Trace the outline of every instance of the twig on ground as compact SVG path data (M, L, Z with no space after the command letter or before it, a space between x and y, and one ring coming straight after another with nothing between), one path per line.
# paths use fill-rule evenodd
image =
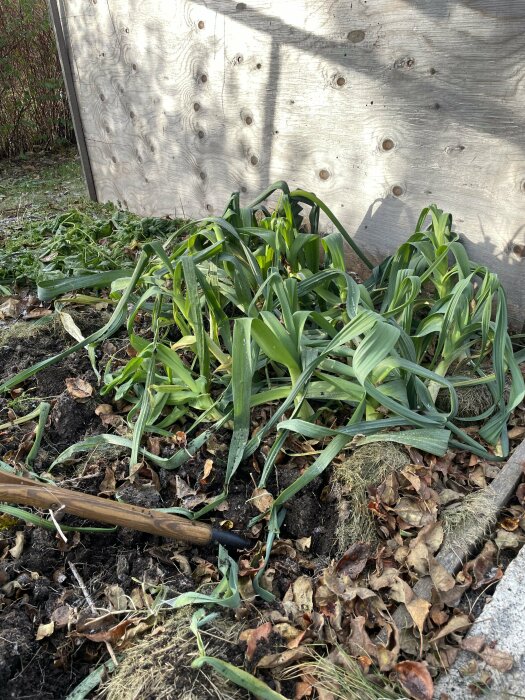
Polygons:
M96 607L83 580L80 575L76 567L72 562L68 562L70 568L79 586L90 609L95 616L97 613ZM105 640L105 644L111 659L116 666L118 666L118 662L116 657L112 646L110 642L106 641Z

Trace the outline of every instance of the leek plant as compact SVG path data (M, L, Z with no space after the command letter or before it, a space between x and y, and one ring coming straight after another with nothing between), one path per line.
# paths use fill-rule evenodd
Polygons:
M238 194L232 196L222 217L210 217L181 228L163 242L146 243L133 271L111 271L113 314L107 325L73 347L22 372L0 386L6 392L45 367L86 346L96 344L126 324L135 355L124 365L112 363L105 369L101 394L112 394L132 405L128 418L132 439L101 434L67 450L57 461L96 444L118 444L130 447L132 465L143 456L165 468L175 468L196 451L213 431L227 425L233 430L223 497L240 463L272 432L276 437L260 479L263 486L289 432L332 441L296 484L278 497L279 505L318 474L351 441L395 440L442 456L450 446L495 459L508 454L507 417L525 396L523 379L507 332L505 296L497 277L486 268L472 262L452 228L452 218L433 206L424 209L413 234L394 254L372 270L365 283L358 283L346 272L344 252L347 243L369 268L373 267L326 205L305 190L292 191L281 181L262 193L249 207L241 207ZM494 398L492 406L476 419L482 424L477 441L466 432L457 416L456 385L486 383ZM182 426L191 440L171 459L147 453L141 445L144 434L170 435ZM49 282L46 297L107 282L107 272ZM252 408L268 403L275 405L271 419L250 439ZM449 393L450 411L438 410L435 400L439 388ZM322 237L319 224L322 211L336 230ZM150 332L138 331L137 314L151 317ZM277 191L281 194L272 213L263 202ZM454 374L454 367L469 365L469 376ZM320 419L328 413L337 420L329 427ZM510 384L507 400L502 389Z

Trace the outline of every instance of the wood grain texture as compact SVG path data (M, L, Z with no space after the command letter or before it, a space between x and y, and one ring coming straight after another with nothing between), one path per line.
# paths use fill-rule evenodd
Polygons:
M232 0L64 0L76 89L99 200L111 200L139 214L199 216L221 212L231 191L240 190L246 201L271 182L281 178L315 192L327 202L370 256L379 259L390 252L412 231L421 208L432 201L452 213L473 259L489 264L507 285L512 319L523 321L525 250L525 4L520 0L335 0L328 3L317 0L252 0L243 4Z
M199 545L208 544L212 538L212 530L211 526L157 510L153 510L55 486L39 483L27 478L5 472L0 470L0 501L49 509L61 509L67 513L93 521L130 528L159 536L167 537Z

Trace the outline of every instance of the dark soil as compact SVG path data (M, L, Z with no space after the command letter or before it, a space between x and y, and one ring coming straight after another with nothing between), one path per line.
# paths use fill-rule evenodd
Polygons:
M109 658L105 643L82 636L82 623L91 616L90 605L69 564L75 566L100 617L107 618L104 633L123 619L115 602L115 595L147 601L137 611L143 620L162 586L168 599L193 589L206 590L206 585L218 581L216 545L198 548L124 529L98 534L69 532L64 543L57 533L0 516L0 678L2 698L61 700L95 667ZM230 432L223 431L176 471L157 470L146 464L129 478L129 452L115 448L80 454L55 468L51 475L64 486L88 493L101 495L148 508L169 507L200 508L221 492L226 469ZM95 409L102 404L112 403L112 397L99 395L97 380L85 350L41 371L0 402L0 424L26 414L44 398L52 406L34 470L45 473L60 452L86 437L118 429L104 424ZM296 579L302 576L315 577L333 555L337 510L329 494L329 475L324 473L288 502L280 540L272 552L273 590L282 599ZM261 445L261 452L240 466L225 504L206 517L211 524L259 538L261 526L249 524L259 513L252 499L268 445ZM26 337L0 342L0 380L58 352L73 342L55 325ZM13 465L20 465L32 442L35 422L0 431L0 458ZM268 484L269 493L276 494L294 482L310 462L283 457ZM77 313L75 320L85 335L104 325L105 313L88 309ZM482 601L494 590L489 585L485 590L468 592L458 608L478 614ZM81 378L95 388L91 397L80 400L68 393L66 379ZM283 652L283 640L273 634L257 645L253 663L263 655ZM98 349L101 369L112 354L125 351L128 340L123 335ZM170 438L148 437L147 448L165 457L179 449ZM243 608L247 628L260 624L259 612L271 604L258 603L258 612L254 605ZM244 645L237 645L229 653L232 661L242 666ZM84 527L91 524L57 513L60 523ZM268 418L263 409L253 412L253 430ZM113 405L125 429L126 407ZM291 545L296 540L310 540L304 552ZM294 695L293 682L280 688L286 697ZM205 462L213 460L212 472L203 480ZM268 670L259 673L271 686L274 681ZM44 626L54 621L54 629L46 635ZM502 568L506 562L501 556L496 564ZM271 611L281 610L278 600Z
M62 700L95 666L107 659L106 646L74 635L75 621L89 613L86 600L68 564L72 563L79 572L97 608L108 610L107 593L109 586L119 586L127 596L140 586L152 591L162 584L168 598L196 588L195 570L206 561L216 565L216 545L199 549L125 529L103 534L68 533L68 544L62 542L56 533L19 522L4 527L0 535L0 676L5 698ZM226 466L229 432L214 439L211 453L205 448L175 472L143 470L130 482L128 453L115 450L80 456L54 470L52 475L65 486L98 495L104 488L103 481L111 474L115 484L109 496L148 508L182 505L185 498L211 498L221 491ZM29 412L44 398L52 406L34 471L45 472L60 452L87 436L110 431L95 413L96 407L112 398L99 396L96 390L90 399L79 401L68 393L65 379L77 377L98 386L87 353L83 350L37 373L22 385L23 393L15 392L14 398L0 400L0 423ZM290 500L283 537L312 537L313 555L325 555L330 548L324 525L330 521L331 509L324 507L319 498L325 482L319 477L308 491ZM74 342L54 324L27 338L13 338L0 344L0 381L60 351ZM259 513L249 500L258 476L257 459L241 466L223 510L209 518L214 525L230 527L235 531L246 531L249 521ZM0 459L16 464L20 442L30 441L36 423L27 423L0 433ZM284 594L295 577L315 570L314 561L306 567L285 552L275 560L277 588ZM102 326L106 318L89 308L74 318L85 335ZM301 470L281 464L276 472L280 490L295 481ZM37 642L38 627L60 618L68 610L71 620ZM200 481L207 458L215 460L212 476L204 485ZM24 540L21 553L15 557L8 551L15 546L17 533L22 533ZM173 444L161 443L159 448L164 457L175 451ZM61 521L70 525L93 525L68 516ZM180 555L189 563L190 570L180 567ZM269 644L274 651L284 649L275 640Z

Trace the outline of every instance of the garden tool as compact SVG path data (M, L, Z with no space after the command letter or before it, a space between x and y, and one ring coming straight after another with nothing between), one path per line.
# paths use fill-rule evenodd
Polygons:
M0 502L5 502L55 510L60 509L72 515L102 523L126 527L159 536L167 537L197 545L205 545L214 541L228 548L237 550L250 548L250 542L237 534L213 527L209 524L189 520L181 516L116 501L101 497L75 491L24 477L5 471L0 471Z

